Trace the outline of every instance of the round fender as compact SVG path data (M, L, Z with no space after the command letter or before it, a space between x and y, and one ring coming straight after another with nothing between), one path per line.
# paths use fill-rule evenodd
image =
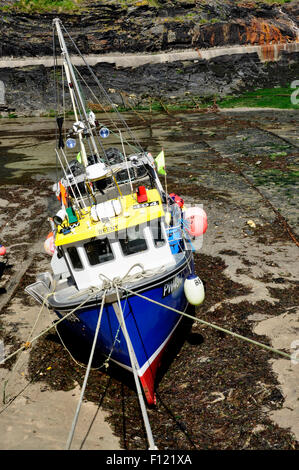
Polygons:
M191 305L199 305L204 301L205 297L205 293L204 286L200 278L194 274L190 274L187 278L184 283L184 290L186 298Z
M208 226L207 219L207 215L205 211L201 208L196 206L197 207L193 207L187 208L184 214L184 218L187 222L186 227L187 232L192 236L197 237L203 235L206 231Z

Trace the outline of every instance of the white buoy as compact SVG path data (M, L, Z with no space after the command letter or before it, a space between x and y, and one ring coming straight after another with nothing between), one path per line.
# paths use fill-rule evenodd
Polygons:
M203 302L205 297L205 293L204 286L200 278L194 274L190 274L184 283L184 289L185 295L188 301L191 305L199 305Z

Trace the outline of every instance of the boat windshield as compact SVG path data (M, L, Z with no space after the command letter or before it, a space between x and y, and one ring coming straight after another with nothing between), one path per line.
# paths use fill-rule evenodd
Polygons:
M135 225L137 226L130 227L125 230L119 240L123 254L128 255L135 254L147 250L147 245L146 241L144 237L143 230L141 230L139 225Z
M89 262L92 266L106 262L114 259L114 256L108 238L103 238L105 239L100 239L94 240L83 245L84 246Z
M68 253L71 261L74 268L78 270L83 269L83 266L80 258L76 247L69 247L67 250Z
M158 248L162 246L166 243L166 241L162 228L161 219L155 219L151 222L150 226L155 247Z

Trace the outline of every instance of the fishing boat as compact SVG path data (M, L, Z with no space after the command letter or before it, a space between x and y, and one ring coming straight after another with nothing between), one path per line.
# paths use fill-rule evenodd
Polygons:
M59 202L58 211L49 219L51 230L45 242L45 249L51 258L49 271L38 274L35 282L25 289L39 302L46 305L65 325L74 336L82 338L118 365L134 373L141 385L148 404L155 404L155 377L164 351L189 304L200 304L204 299L204 286L194 271L192 239L203 234L207 227L206 216L202 208L186 208L183 199L175 194L168 194L158 175L165 174L165 158L163 149L156 158L142 147L93 70L83 57L59 18L53 20L53 42L61 54L55 56L54 78L58 101L56 158L61 172L53 188ZM68 99L73 109L73 123L68 127L64 106ZM83 68L74 65L67 42L83 62ZM59 88L57 76L61 84Z

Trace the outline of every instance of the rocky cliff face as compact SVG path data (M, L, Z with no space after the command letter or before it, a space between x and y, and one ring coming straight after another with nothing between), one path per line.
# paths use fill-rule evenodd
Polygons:
M240 44L267 44L293 42L298 38L298 19L299 9L297 1L283 5L275 4L271 5L252 2L238 2L229 0L189 1L176 0L155 2L158 6L149 6L154 2L138 1L134 2L100 1L85 0L80 14L60 13L59 16L84 54L100 54L108 52L154 52L171 49L200 48ZM56 12L41 14L15 12L15 13L4 12L1 19L0 52L1 56L39 56L52 54L52 18L58 16Z
M126 2L85 0L83 10L79 13L59 13L60 18L83 54L132 53L157 53L162 51L189 50L197 51L196 60L176 60L158 64L150 63L136 67L118 67L114 64L102 63L94 67L106 89L117 89L117 93L111 96L114 102L123 104L123 94L136 94L135 104L145 103L150 97L183 100L186 95L205 96L214 94L223 95L237 93L246 89L288 84L299 77L298 62L298 2L271 5L252 2L239 2L227 0L194 1L190 0L163 1L155 2L156 6L150 6L148 1ZM41 57L53 54L52 21L57 13L38 14L16 12L2 14L0 50L2 58L15 57ZM7 59L7 67L0 68L0 80L5 86L7 107L26 113L30 111L43 112L55 108L52 87L53 69L43 66L42 57L39 65L11 68ZM206 57L203 52L214 48L226 46L228 50L215 57ZM233 45L258 46L258 50L249 53L246 49L230 52Z

